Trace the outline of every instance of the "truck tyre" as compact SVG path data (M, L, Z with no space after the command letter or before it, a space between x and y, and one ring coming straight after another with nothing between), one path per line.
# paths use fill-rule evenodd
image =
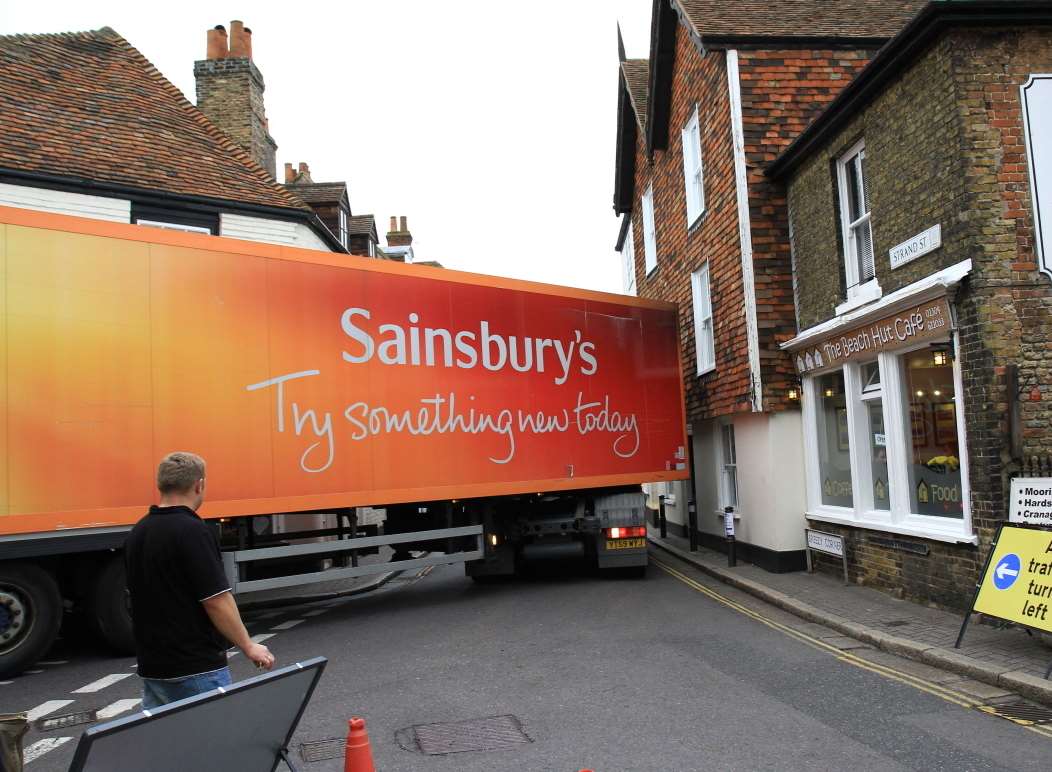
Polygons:
M57 583L49 572L33 564L14 562L0 564L0 678L18 674L44 655L57 638L62 618L62 600Z
M92 631L106 644L116 652L122 654L135 654L135 647L123 556L119 554L109 560L97 574L87 600L87 621Z

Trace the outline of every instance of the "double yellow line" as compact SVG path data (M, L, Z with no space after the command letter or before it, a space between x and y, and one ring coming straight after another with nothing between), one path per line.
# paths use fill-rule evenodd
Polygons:
M1045 737L1052 738L1052 728L1000 715L995 706L988 706L963 693L892 668L868 661L791 627L775 621L705 586L668 564L652 557L652 563L678 580L715 601L756 621L791 637L813 648L836 657L838 660L920 690L967 709L974 709L1009 720Z

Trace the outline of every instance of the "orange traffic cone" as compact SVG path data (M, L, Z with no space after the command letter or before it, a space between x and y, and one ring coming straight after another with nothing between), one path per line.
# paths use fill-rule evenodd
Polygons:
M359 717L355 717L349 720L349 729L346 743L344 772L375 772L369 739L365 726L365 720Z

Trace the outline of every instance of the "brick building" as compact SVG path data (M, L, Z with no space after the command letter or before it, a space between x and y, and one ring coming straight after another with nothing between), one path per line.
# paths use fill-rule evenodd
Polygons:
M828 104L920 6L920 0L810 2L749 0L731 5L710 0L654 0L649 60L628 60L621 45L614 208L623 218L618 244L624 260L625 290L679 303L687 414L692 434L698 530L703 542L722 544L720 516L726 506L736 510L740 550L748 560L775 571L790 570L803 565L804 493L800 410L790 394L795 378L792 362L780 346L796 334L788 226L782 189L763 175L763 169ZM687 528L688 488L673 486L668 515L674 531Z
M806 515L815 528L844 535L851 579L916 600L954 608L967 606L996 527L1006 519L1009 479L1017 474L1047 476L1052 440L1052 289L1049 284L1049 222L1038 228L1040 205L1031 182L1052 186L1052 5L1046 2L931 2L896 36L767 170L771 179L786 183L791 224L799 334L782 346L792 356L801 377L807 492Z

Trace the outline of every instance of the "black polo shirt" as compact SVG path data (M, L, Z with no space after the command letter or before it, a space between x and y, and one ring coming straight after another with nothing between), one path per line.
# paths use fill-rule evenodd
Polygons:
M134 633L137 645L138 673L143 678L169 679L211 671L227 665L226 650L229 644L214 627L201 602L230 589L214 533L194 511L184 506L163 507L151 506L150 510L132 529L125 546L127 581L130 593Z

